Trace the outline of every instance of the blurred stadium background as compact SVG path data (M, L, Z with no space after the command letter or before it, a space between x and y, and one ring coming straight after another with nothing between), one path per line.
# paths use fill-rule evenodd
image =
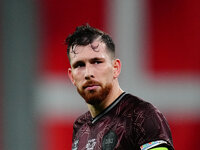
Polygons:
M67 71L69 64L66 53L66 47L64 43L66 36L74 30L76 26L86 23L98 28L104 30L112 36L116 44L117 55L122 61L122 72L120 76L120 84L124 90L151 102L161 110L169 121L176 150L191 150L199 148L200 125L200 7L200 1L196 0L113 0L43 0L0 0L0 7L0 104L0 150L67 150L71 149L72 130L72 125L75 118L87 110L85 103L68 80Z

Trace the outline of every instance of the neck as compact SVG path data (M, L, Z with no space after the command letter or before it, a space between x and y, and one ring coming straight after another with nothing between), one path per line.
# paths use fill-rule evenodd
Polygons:
M111 104L112 104L113 100L114 102L116 98L117 100L117 96L118 98L123 92L124 91L120 88L118 82L117 85L114 85L110 92L106 98L107 99L104 99L101 103L96 105L92 105L88 104L88 108L93 118L97 116L100 113Z

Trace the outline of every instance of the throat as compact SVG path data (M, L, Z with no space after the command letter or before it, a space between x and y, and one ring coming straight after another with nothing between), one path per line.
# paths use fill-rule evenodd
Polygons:
M94 118L103 111L103 110L107 107L102 104L103 102L100 104L93 105L89 104L88 103L88 108L91 114L92 118Z
M108 107L117 99L118 99L119 96L120 98L120 94L121 96L123 92L122 90L118 90L120 91L116 94L110 93L112 95L116 95L111 97L110 96L109 94L106 98L106 100L105 98L102 102L101 100L101 103L95 104L94 105L88 104L88 108L91 114L92 118L94 118L102 112Z
M94 117L92 115L93 120L92 118L92 124L93 124L99 120L101 118L111 111L121 100L124 96L125 95L127 94L124 92L119 96L107 107L100 112Z

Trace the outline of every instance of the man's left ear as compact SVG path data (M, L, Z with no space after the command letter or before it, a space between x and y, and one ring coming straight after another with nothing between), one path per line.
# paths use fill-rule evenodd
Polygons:
M114 77L115 78L117 78L119 75L121 71L121 63L120 59L115 59L113 63Z

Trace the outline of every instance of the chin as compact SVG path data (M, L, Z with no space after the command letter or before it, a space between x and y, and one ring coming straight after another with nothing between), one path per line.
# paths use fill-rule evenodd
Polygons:
M104 99L100 93L98 92L99 93L95 92L90 93L86 94L83 98L85 99L86 103L93 105L97 105L101 103Z
M111 90L112 86L113 85L109 84L103 88L99 90L95 90L87 91L81 90L77 88L77 89L79 93L85 100L85 102L91 105L97 105L101 103L103 101L104 101L109 94Z

